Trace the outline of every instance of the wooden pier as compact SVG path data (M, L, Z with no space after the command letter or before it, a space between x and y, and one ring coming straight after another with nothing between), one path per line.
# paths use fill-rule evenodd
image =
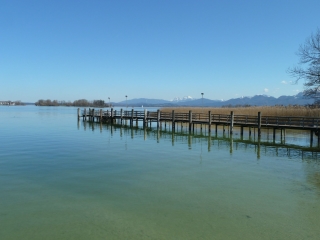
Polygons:
M310 146L313 146L314 135L317 137L318 147L320 147L320 139L319 128L320 118L300 117L291 117L263 116L260 111L256 116L250 115L234 115L232 110L229 115L223 114L212 114L210 110L207 114L199 113L193 113L191 110L187 113L176 113L173 109L172 112L150 111L135 111L132 108L130 111L121 109L117 111L112 108L109 110L84 109L81 113L79 108L78 111L78 120L82 117L84 121L88 121L113 124L117 121L121 124L129 122L130 126L133 126L135 121L137 127L140 120L144 128L150 126L152 122L156 123L157 128L162 128L162 124L171 124L172 131L175 131L178 123L184 124L188 125L189 132L193 132L195 125L206 126L208 126L208 131L211 132L214 125L216 133L219 125L223 127L223 132L225 132L227 128L230 135L232 135L234 131L234 127L240 127L240 135L243 136L244 128L248 128L249 136L251 136L252 130L256 131L259 138L261 135L261 129L273 129L273 139L275 139L277 129L281 135L281 139L284 137L287 129L310 131Z

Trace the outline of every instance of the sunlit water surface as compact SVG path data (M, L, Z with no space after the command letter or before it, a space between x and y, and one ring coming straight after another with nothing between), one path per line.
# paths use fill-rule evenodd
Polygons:
M148 130L86 123L76 121L77 108L55 107L16 106L0 108L0 239L193 239L320 239L320 173L319 154L284 147L262 146L257 154L257 145L196 135L175 134L165 131Z

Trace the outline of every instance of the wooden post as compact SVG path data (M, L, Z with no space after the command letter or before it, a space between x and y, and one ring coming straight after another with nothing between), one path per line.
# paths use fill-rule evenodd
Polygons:
M273 142L275 142L276 128L273 128Z
M80 118L80 108L78 108L77 111L78 117L78 121Z
M95 119L94 120L95 114L94 116L95 112L94 114L94 109L92 109L92 119L93 123Z
M131 115L130 126L133 127L133 121L134 113L134 109L131 110Z
M161 113L160 115L160 111L158 108L157 113L157 129L159 129L160 125L160 119Z
M138 112L136 112L136 127L138 127Z
M261 134L261 112L258 112L258 135L260 138Z
M230 118L231 116L230 123L230 131L229 129L231 135L232 133L233 135L233 131L234 117L234 113L235 112L231 111L231 115Z
M208 132L211 133L211 111L209 111L208 114Z
M175 112L176 111L172 110L172 131L176 130L175 129Z
M310 130L310 147L314 146L313 145L313 130Z
M241 126L241 130L240 135L243 136L243 126Z
M122 126L123 120L123 110L121 107L120 112L120 123Z
M84 119L83 120L87 121L86 108L84 110Z
M91 121L91 109L89 107L88 114L88 121Z
M192 124L192 112L193 111L189 110L189 132L191 132Z
M144 114L143 126L144 128L147 127L147 109L145 109Z
M113 118L114 120L113 116L114 116L113 108L111 108L110 113L110 123L113 124Z
M102 109L100 109L100 124L102 121Z

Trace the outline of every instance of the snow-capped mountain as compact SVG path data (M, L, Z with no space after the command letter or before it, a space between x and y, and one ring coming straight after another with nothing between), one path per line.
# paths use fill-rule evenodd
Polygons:
M194 98L190 96L185 96L181 98L180 97L176 97L169 101L176 102L182 102L187 101L194 100Z
M145 98L133 99L117 103L113 103L114 106L158 106L166 107L175 106L192 106L211 107L234 106L248 105L255 106L264 106L285 105L283 106L292 105L299 105L312 104L314 100L312 99L305 98L301 92L296 95L292 96L281 96L277 98L271 96L265 95L257 95L249 97L245 96L240 96L242 97L226 100L214 100L203 98L194 99L190 96L186 96L182 98L177 97L169 101L161 99L147 99Z

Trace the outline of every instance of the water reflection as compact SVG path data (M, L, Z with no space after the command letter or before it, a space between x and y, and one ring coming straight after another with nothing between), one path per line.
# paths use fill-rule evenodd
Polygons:
M181 126L180 131L170 131L170 126L168 129L152 128L131 127L124 125L113 124L111 125L83 121L85 122L78 122L78 130L82 125L83 130L100 131L101 133L104 131L110 131L111 136L118 133L122 138L123 136L132 138L143 136L143 140L150 139L154 139L158 144L163 140L167 142L169 138L173 147L177 143L182 144L186 144L187 148L191 149L194 144L201 144L201 152L203 146L207 146L205 150L209 152L216 149L227 149L231 155L240 149L250 150L255 152L258 160L263 156L298 158L304 160L318 160L320 157L320 149L294 145L285 143L283 136L280 136L282 140L277 142L275 141L268 141L268 138L256 137L255 133L254 135L247 138L235 134L231 135L226 133L226 131L222 131L222 135L217 132L212 134L207 131L207 129L200 129L197 131L196 129L194 133L190 133Z

